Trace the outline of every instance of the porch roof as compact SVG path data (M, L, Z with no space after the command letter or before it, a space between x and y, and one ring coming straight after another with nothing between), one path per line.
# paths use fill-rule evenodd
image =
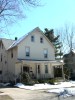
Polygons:
M45 60L33 59L18 59L18 61L30 63L49 63L53 65L62 65L65 64L61 61L57 60Z

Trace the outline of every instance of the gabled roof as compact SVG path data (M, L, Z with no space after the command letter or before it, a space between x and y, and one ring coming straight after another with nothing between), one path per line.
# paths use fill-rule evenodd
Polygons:
M64 55L64 57L67 57L75 55L75 50L73 48L73 50L69 52L69 53Z
M14 41L14 40L2 38L0 38L0 42L1 40L6 50L8 50L9 46L11 46Z
M54 46L53 45L44 34L42 30L41 32L41 29L38 27L37 27L31 31L23 36L19 39L18 40L13 42L9 47L8 50L15 47L16 46L20 43L32 33L36 31L40 32L51 45L54 49Z

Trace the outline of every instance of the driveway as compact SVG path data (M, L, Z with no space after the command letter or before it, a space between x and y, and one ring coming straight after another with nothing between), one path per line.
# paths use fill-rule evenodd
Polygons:
M0 96L5 95L7 95L11 97L13 99L8 99L11 100L75 100L75 97L70 97L66 98L62 97L58 97L58 95L57 94L49 93L44 92L47 90L32 90L34 91L22 89L16 88L1 88L0 91L4 93L1 93ZM1 100L9 100L7 99L0 99Z

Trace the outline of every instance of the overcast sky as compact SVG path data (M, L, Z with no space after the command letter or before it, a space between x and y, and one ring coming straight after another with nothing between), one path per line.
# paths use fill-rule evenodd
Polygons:
M25 11L24 11L27 17L23 19L19 20L17 20L17 23L15 23L9 27L8 28L8 33L10 34L11 32L10 38L9 36L9 35L7 35L3 36L9 38L15 39L13 38L17 37L19 38L33 29L38 26L40 28L43 30L44 30L44 28L54 29L58 29L64 25L64 24L69 23L75 24L75 0L42 0L41 3L43 6L35 8L29 8L29 10L25 9Z

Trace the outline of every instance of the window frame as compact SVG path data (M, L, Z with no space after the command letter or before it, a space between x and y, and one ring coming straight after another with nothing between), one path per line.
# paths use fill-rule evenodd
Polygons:
M38 74L42 73L41 72L40 65L38 65Z
M43 52L44 52L44 58L48 58L48 53L48 49L45 48ZM47 52L45 52L46 50Z
M43 37L40 37L40 43L44 43L44 41Z
M30 47L25 47L25 55L26 57L30 57ZM26 51L26 49L29 49L29 51Z
M34 42L35 40L34 35L32 35L31 38L31 42Z
M48 66L49 65L45 64L45 73L48 74Z
M1 46L3 50L3 42L1 45Z
M2 75L2 70L0 70L0 75Z
M11 58L13 58L13 48L11 51Z
M2 58L3 58L1 53L1 61L1 63L3 59Z

